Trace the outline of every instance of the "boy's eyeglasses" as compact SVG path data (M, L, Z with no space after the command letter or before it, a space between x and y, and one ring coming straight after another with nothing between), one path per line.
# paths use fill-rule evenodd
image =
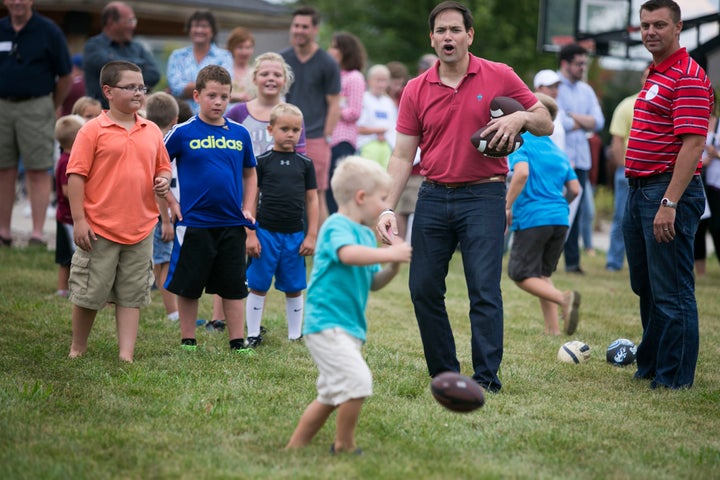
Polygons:
M121 86L117 85L119 86L113 86L110 88L117 88L125 91L129 93L133 93L137 92L145 94L148 92L148 88L146 86L142 85L131 85Z

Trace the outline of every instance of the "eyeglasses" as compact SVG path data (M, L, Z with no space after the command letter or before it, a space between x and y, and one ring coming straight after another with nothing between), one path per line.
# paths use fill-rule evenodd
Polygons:
M121 86L117 85L115 86L111 86L111 88L117 88L125 91L129 93L133 93L138 92L144 94L148 93L148 89L146 86L142 85L131 85Z
M138 22L137 18L134 17L130 18L120 19L119 22L125 25L130 26L136 26Z
M572 61L571 64L578 67L582 67L587 66L587 62L585 61Z

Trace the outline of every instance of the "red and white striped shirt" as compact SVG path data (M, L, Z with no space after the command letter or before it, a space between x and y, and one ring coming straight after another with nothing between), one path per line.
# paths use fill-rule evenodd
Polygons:
M690 57L685 48L680 48L658 66L652 65L647 79L635 103L633 120L626 155L625 168L626 176L632 178L645 177L673 171L678 153L682 145L681 135L689 134L707 136L708 124L714 101L714 96L712 86L704 70ZM702 164L699 156L696 174L700 173Z

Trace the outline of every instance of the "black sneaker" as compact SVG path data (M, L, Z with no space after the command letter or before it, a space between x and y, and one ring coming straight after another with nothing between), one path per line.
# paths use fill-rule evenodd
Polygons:
M222 320L212 320L205 325L206 330L211 331L224 331L226 326L226 323Z
M249 348L254 349L256 348L262 343L263 339L261 335L257 336L251 336L247 337L246 347Z
M259 335L260 336L262 337L263 336L267 333L267 329L263 326L260 326Z

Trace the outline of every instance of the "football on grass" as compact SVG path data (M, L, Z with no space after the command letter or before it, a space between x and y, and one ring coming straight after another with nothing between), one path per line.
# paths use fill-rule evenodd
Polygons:
M560 348L557 355L558 360L565 363L578 364L586 362L590 357L590 347L582 341L575 340L563 344Z
M615 366L625 366L630 365L635 362L636 358L637 348L633 342L623 337L612 342L608 347L606 354L606 358L607 362Z
M483 406L485 402L484 392L481 386L471 378L456 372L449 371L436 375L431 382L431 391L434 398L442 405L452 411L457 412L470 412Z

